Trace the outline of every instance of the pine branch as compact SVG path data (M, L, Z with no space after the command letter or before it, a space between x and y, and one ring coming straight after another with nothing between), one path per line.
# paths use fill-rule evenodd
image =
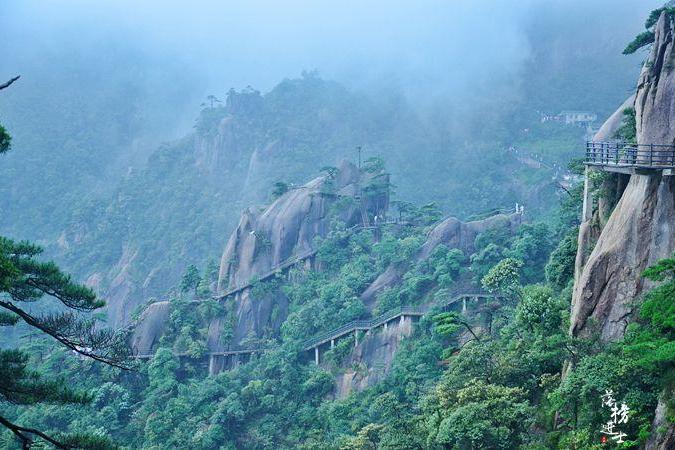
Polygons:
M5 380L0 385L0 400L17 405L31 405L43 402L57 404L84 404L90 401L91 397L88 393L71 390L63 379L49 380L44 380L39 373L28 369L28 354L19 350L0 350L0 379Z
M77 320L73 314L64 314L42 318L33 316L10 302L0 301L0 306L14 313L29 325L34 327L51 336L65 346L77 353L108 365L128 371L132 366L127 362L127 354L100 355L90 349L104 348L115 350L121 350L122 337L117 333L94 329L93 323L85 323Z
M8 87L20 78L20 74L19 76L14 77L2 84L0 84L0 90L4 89Z
M35 435L55 446L56 448L69 450L75 447L65 444L64 444L52 438L46 434L36 429L19 426L0 416L0 423L14 433L21 442L22 444L22 449L30 449L34 440L28 435Z
M3 326L12 326L16 324L20 319L19 317L14 314L9 313L2 311L0 311L0 327Z

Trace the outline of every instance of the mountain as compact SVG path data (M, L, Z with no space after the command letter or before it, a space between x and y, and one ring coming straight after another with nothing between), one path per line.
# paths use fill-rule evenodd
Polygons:
M574 293L572 301L572 319L570 332L575 336L599 336L602 340L612 342L624 339L629 325L639 319L639 310L635 303L658 284L643 277L644 271L661 259L670 257L675 251L675 179L665 171L642 171L634 174L605 173L601 190L594 193L602 198L599 203L608 202L611 215L603 220L601 210L590 211L580 229ZM655 41L638 80L636 94L628 101L635 110L637 144L641 150L656 145L675 146L675 132L670 121L674 106L675 76L672 72L674 27L672 17L666 12L662 12L655 27ZM666 398L670 395L667 387L659 402L653 429L665 428L654 434L647 448L670 448L675 446L675 429L672 424L667 425L664 416ZM596 137L596 141L611 136L621 123L610 119L602 135ZM587 197L588 208L592 208L592 197Z

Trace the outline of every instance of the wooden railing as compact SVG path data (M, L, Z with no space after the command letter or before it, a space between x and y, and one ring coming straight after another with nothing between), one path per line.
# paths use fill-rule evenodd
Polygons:
M675 145L671 144L638 144L619 141L613 142L587 142L586 147L586 164L590 165L605 166L630 167L661 170L675 168Z

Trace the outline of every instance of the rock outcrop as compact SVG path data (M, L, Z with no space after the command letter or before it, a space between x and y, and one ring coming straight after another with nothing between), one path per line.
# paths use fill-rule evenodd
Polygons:
M636 301L652 286L641 275L645 268L662 258L671 256L675 250L675 176L656 171L645 175L632 175L623 189L624 183L618 180L623 190L619 201L600 232L597 227L604 223L598 211L581 225L575 275L570 333L575 336L588 336L597 333L604 342L616 341L623 337L627 324L633 319ZM640 145L675 144L675 127L672 122L675 117L674 24L670 14L663 12L656 25L654 45L640 75L634 105L636 112L637 140ZM675 428L665 417L666 404L662 397L658 404L650 438L645 447L649 450L662 450L675 448ZM617 119L626 105L622 106L601 129L596 140L610 139L621 122Z
M619 129L622 126L624 118L624 111L628 108L633 108L635 103L635 93L625 100L622 104L603 124L593 137L593 141L601 141L612 140Z
M443 220L430 231L425 242L413 261L391 265L371 283L369 287L362 293L361 297L367 307L372 311L375 305L376 296L388 288L394 286L400 282L402 276L411 265L429 257L435 248L442 244L450 248L460 249L467 257L475 252L475 239L482 232L495 228L507 228L513 233L521 223L523 215L517 214L506 215L498 214L485 219L469 222L463 222L453 217Z
M344 398L352 392L357 392L372 386L385 378L391 368L394 358L404 339L412 334L413 330L412 317L408 317L404 322L393 322L385 329L381 327L369 335L365 336L341 365L344 369L336 376L336 386L334 394L337 398Z
M571 333L576 336L587 336L597 331L604 341L613 341L621 338L633 311L633 303L647 287L641 276L644 269L661 258L669 256L675 251L675 179L671 176L663 176L660 171L647 175L632 175L621 195L620 199L595 242L594 220L585 221L580 228L572 311ZM672 70L673 56L673 24L669 16L663 12L656 27L656 42L640 76L635 102L638 144L675 143L675 131L670 122L675 106L672 99L675 92L675 74ZM626 106L625 103L607 122L595 139L609 139L621 122L616 118Z
M633 175L607 223L574 285L571 333L576 336L588 336L597 330L604 341L614 341L621 338L633 312L633 303L644 291L647 286L641 275L644 269L661 258L670 256L675 250L675 177L655 175Z
M339 222L350 228L366 225L385 216L388 206L388 177L387 173L362 171L350 163L344 161L334 173L319 177L300 187L292 188L274 201L269 207L262 209L250 208L243 212L236 230L231 234L222 256L217 289L220 293L231 293L224 301L234 314L228 318L218 317L209 324L207 348L213 352L254 345L259 341L275 337L287 315L288 300L276 284L256 290L263 282L273 281L291 267L314 268L314 245L317 238L326 236L333 224ZM149 306L134 327L132 345L135 355L152 353L163 332L169 308L168 302L158 302ZM215 364L211 370L219 371Z
M637 88L635 105L638 144L675 144L675 132L672 121L675 117L675 49L673 40L675 29L672 16L664 11L661 15L655 27L655 40L649 57L645 63L640 75Z
M383 173L372 173L361 171L351 163L344 162L335 174L319 177L301 187L293 189L283 195L262 211L250 209L244 212L236 229L232 234L222 255L218 286L219 292L231 291L283 268L290 262L313 267L313 251L316 238L326 236L332 223L340 222L349 227L368 225L375 217L384 218L388 205L388 176ZM256 296L253 289L247 288L234 293L227 301L233 303L236 317L230 341L224 343L221 337L226 324L220 318L210 324L208 347L214 351L244 345L252 339L261 339L274 337L287 315L288 299L279 289L274 288ZM364 194L368 187L378 183L385 188L379 194Z
M133 332L131 338L131 345L132 353L136 355L145 355L153 353L157 345L165 330L166 324L169 318L170 310L170 303L167 301L159 301L151 304L144 310L139 319L133 326Z
M672 389L664 392L658 402L654 419L652 422L652 432L645 446L645 450L667 450L675 448L675 428L670 421L668 417L666 399L674 397L675 393Z
M511 233L515 232L522 220L521 214L499 214L485 219L466 223L451 217L442 221L430 231L425 242L412 261L390 265L383 273L379 275L360 296L371 312L375 307L377 296L383 291L400 283L403 275L414 263L428 258L439 245L445 245L450 248L461 249L466 256L475 253L475 240L479 234L490 229L501 228L508 228ZM342 370L337 377L335 396L342 399L352 392L359 391L374 385L383 379L388 373L403 339L413 333L412 318L408 317L403 323L392 322L387 329L379 328L374 332L364 337L345 361L341 363Z

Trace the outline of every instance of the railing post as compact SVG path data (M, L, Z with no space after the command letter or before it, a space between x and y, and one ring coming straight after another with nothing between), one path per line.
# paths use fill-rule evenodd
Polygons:
M619 162L619 144L617 143L616 142L615 147L614 164L618 164Z
M653 144L654 143L650 144L650 151L649 166L652 166L653 164Z

